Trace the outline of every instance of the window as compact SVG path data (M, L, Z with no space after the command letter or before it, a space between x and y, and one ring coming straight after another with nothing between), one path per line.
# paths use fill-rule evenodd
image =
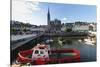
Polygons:
M38 54L40 52L37 50L35 50L35 54Z
M44 49L44 47L40 47L40 49Z
M48 51L48 54L50 54L50 51Z
M43 51L40 51L40 54L44 54Z

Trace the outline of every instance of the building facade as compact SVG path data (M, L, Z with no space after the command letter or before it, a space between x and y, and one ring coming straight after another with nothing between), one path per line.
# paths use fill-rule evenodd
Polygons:
M61 29L61 21L57 19L56 19L52 21L50 21L50 29L53 33L53 30L55 32L59 32Z
M78 32L83 31L95 31L96 32L97 27L96 23L92 23L82 22L75 22L72 29L74 31L80 31Z
M89 31L89 24L85 22L75 22L73 26L72 31L76 31L80 32Z

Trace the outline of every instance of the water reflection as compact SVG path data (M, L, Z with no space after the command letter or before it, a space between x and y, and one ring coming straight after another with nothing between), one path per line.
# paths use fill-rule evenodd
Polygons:
M66 43L64 44L72 45L72 41L70 40L66 40Z

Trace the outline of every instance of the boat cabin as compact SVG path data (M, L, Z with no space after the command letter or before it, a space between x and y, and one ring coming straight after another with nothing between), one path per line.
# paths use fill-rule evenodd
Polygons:
M32 60L36 60L40 58L46 58L44 59L49 58L48 47L47 45L41 44L36 44L38 45L34 47L33 50L32 56Z

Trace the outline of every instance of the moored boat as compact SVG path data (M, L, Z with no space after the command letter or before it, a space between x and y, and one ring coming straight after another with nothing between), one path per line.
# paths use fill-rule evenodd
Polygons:
M17 61L22 64L25 64L29 63L32 65L36 64L34 65L46 64L61 63L66 63L75 62L79 62L80 60L80 51L79 51L75 49L64 49L66 48L60 49L54 49L52 50L48 49L48 46L44 44L40 45L42 44L39 44L33 48L29 50L21 51L18 53ZM57 55L58 53L59 55L62 54L67 54L63 57L59 57L59 58L51 56L55 54Z

